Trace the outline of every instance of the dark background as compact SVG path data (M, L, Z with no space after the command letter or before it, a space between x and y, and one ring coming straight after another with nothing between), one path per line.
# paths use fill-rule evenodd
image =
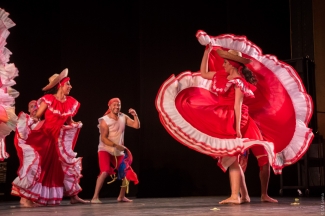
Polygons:
M134 156L133 169L137 172L140 182L138 186L131 185L129 196L150 197L228 195L230 191L228 174L223 173L212 158L191 150L174 140L165 130L159 120L155 105L155 98L161 84L172 74L178 74L187 70L195 72L199 69L204 47L199 44L195 36L196 31L201 29L212 35L230 33L245 36L263 49L264 54L274 54L281 60L290 59L290 19L289 0L242 0L168 1L153 1L145 0L129 1L95 0L84 3L77 1L42 0L37 1L1 0L0 7L10 13L10 17L17 25L11 28L6 47L13 52L10 62L15 64L19 70L19 76L15 79L17 83L14 87L21 93L16 102L16 112L27 111L27 105L30 100L39 98L43 94L41 90L48 82L48 78L55 73L59 73L65 68L69 68L69 74L73 88L70 94L81 103L81 108L73 120L84 122L75 150L83 159L83 177L80 183L83 189L79 196L83 198L91 198L93 194L97 175L99 171L97 159L97 148L99 135L96 120L103 115L107 108L108 99L118 96L122 102L122 112L126 113L131 106L137 111L141 122L141 130L126 128L125 143ZM7 182L5 186L6 200L17 198L10 196L11 183L16 176L18 161L13 143L13 133L6 139L7 149L11 156L8 161ZM260 196L259 169L255 158L251 154L246 174L246 182L251 196ZM104 185L100 197L117 197L120 182L116 182L111 185ZM269 194L277 197L280 186L279 177L271 173Z

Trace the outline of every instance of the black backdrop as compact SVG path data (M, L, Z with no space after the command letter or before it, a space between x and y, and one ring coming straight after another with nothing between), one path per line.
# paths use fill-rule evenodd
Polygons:
M30 100L39 98L42 94L41 88L48 84L48 79L52 74L61 72L64 68L68 68L72 86L71 95L81 102L81 107L74 119L84 123L75 150L83 159L83 177L80 182L83 189L80 196L84 198L91 198L93 193L98 172L97 152L98 138L97 120L107 110L107 101L113 97L119 97L122 102L122 112L126 112L131 107L137 110L141 123L141 130L126 128L125 143L132 152L134 157L133 168L138 174L140 182L138 186L131 185L130 196L145 197L227 195L230 191L228 175L223 173L216 165L216 161L209 157L193 151L175 141L165 130L160 123L154 103L157 92L161 84L172 74L178 74L186 70L198 71L204 48L197 41L195 37L196 30L202 29L212 36L227 33L244 35L263 49L264 54L274 54L280 59L290 59L290 19L289 2L281 0L266 0L230 1L226 0L186 1L159 1L139 0L133 1L121 0L117 1L95 0L86 2L57 0L37 1L1 0L0 7L10 13L10 17L17 25L10 30L7 47L13 52L10 61L20 69L15 88L21 93L16 102L16 112L27 111L27 105ZM18 161L13 144L13 133L7 139L7 149L11 156L7 161L8 165L6 189L6 199L13 199L10 195L11 182L15 178L18 165ZM246 173L246 179L250 195L257 197L260 193L259 178L258 173L259 169L255 158L251 155ZM119 182L112 185L104 185L100 195L104 197L118 196ZM279 176L271 174L269 190L270 195L277 195L279 188Z

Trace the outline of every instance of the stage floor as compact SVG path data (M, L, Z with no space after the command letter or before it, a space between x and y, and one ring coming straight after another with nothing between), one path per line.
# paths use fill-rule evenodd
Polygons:
M90 216L94 215L121 216L153 216L166 215L199 216L232 215L262 216L267 215L287 216L292 215L325 215L324 205L324 201L321 196L319 198L299 197L299 205L292 205L295 201L295 197L282 197L278 198L279 203L268 203L260 202L258 197L251 197L251 203L239 205L221 205L217 203L226 197L209 197L192 197L170 198L134 198L132 203L118 203L115 199L111 198L101 199L104 204L83 204L71 205L68 200L64 200L60 206L51 207L21 208L18 202L0 202L0 215L5 215L24 216L28 215L39 216L48 216L52 215L61 216Z

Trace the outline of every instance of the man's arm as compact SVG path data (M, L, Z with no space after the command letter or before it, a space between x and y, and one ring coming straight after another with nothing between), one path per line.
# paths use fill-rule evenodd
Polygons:
M100 123L99 127L100 129L100 138L102 142L106 145L113 147L117 147L115 148L121 151L122 151L126 148L123 145L117 144L113 142L109 139L107 138L109 134L109 129L105 121L103 119Z
M126 125L133 128L138 129L140 128L140 122L137 114L134 109L130 108L129 111L129 112L133 117L135 119L131 119L129 116L125 115L126 119Z

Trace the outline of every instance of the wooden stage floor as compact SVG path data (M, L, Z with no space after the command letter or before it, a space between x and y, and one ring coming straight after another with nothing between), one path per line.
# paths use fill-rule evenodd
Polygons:
M299 205L292 205L295 201L295 197L282 197L278 198L279 203L266 203L260 202L258 197L251 197L251 203L239 205L221 205L217 203L226 197L209 197L192 197L170 198L134 198L132 203L118 203L115 199L111 198L101 199L104 204L85 204L71 205L68 200L64 200L60 206L51 207L21 208L18 202L0 202L0 215L27 216L25 215L38 216L90 216L94 215L119 216L158 216L162 215L201 216L230 215L264 216L275 215L279 216L300 215L325 215L324 204L324 199L320 196L319 198L313 197L299 197Z

